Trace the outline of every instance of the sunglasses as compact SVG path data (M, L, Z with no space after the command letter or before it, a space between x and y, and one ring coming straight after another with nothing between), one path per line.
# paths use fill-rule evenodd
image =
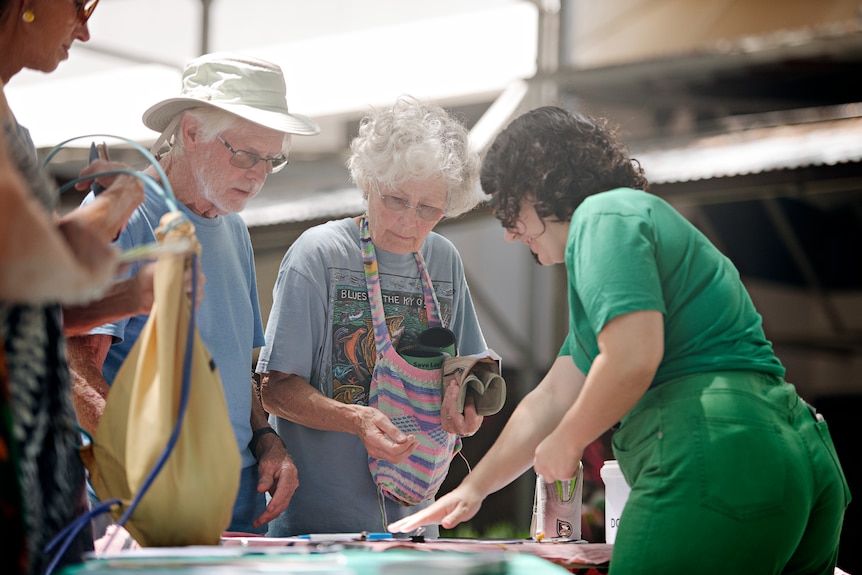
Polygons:
M77 16L81 23L82 24L86 24L99 2L99 0L77 0L75 3L75 7L77 12Z
M230 164L238 168L245 169L251 169L260 161L265 162L267 173L276 173L285 167L289 162L288 158L282 155L268 158L264 158L252 152L241 150L236 150L219 135L217 137L231 153Z
M420 219L427 221L438 221L445 215L445 211L439 208L422 204L415 206L410 205L405 199L391 195L383 195L380 191L378 182L374 181L377 193L385 207L394 212L402 212L408 209L415 209Z

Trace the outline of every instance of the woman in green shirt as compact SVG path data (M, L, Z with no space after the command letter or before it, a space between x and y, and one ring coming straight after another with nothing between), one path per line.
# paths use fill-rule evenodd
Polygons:
M610 573L833 573L841 526L850 494L825 423L797 394L764 334L761 320L732 263L665 201L646 192L648 184L642 169L604 121L545 106L522 115L498 136L483 162L481 181L509 241L522 241L541 265L566 264L569 296L569 333L555 362L538 386L521 402L493 447L461 485L429 508L390 526L392 531L407 531L429 522L449 528L473 516L486 496L512 481L532 465L547 480L573 478L585 447L614 425L620 424L613 438L614 453L632 490L618 526Z

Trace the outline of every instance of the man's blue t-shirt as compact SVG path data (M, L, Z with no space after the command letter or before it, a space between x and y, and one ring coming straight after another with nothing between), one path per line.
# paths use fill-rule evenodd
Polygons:
M208 219L195 214L180 203L179 207L195 226L195 234L202 247L200 263L205 278L204 295L196 314L199 332L219 370L231 421L244 468L257 463L248 448L252 433L250 422L252 351L265 343L258 300L253 252L247 227L237 213ZM144 202L134 213L115 244L122 250L156 241L154 230L158 228L161 217L171 209L160 193L148 185ZM99 327L90 333L111 335L115 338L103 367L103 374L108 384L112 384L122 363L140 334L148 316L140 315ZM137 272L138 264L129 269L129 276Z

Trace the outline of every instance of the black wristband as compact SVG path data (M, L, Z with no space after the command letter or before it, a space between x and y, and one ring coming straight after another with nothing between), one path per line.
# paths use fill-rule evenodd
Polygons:
M252 438L249 444L249 448L255 458L257 459L257 455L256 450L260 439L265 435L270 433L278 435L276 431L270 426L265 426L254 431Z

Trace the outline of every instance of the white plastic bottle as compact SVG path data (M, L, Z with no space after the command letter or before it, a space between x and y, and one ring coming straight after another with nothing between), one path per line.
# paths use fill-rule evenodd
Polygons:
M600 473L605 486L605 530L607 543L614 543L621 516L630 492L630 488L625 479L616 460L604 461Z

